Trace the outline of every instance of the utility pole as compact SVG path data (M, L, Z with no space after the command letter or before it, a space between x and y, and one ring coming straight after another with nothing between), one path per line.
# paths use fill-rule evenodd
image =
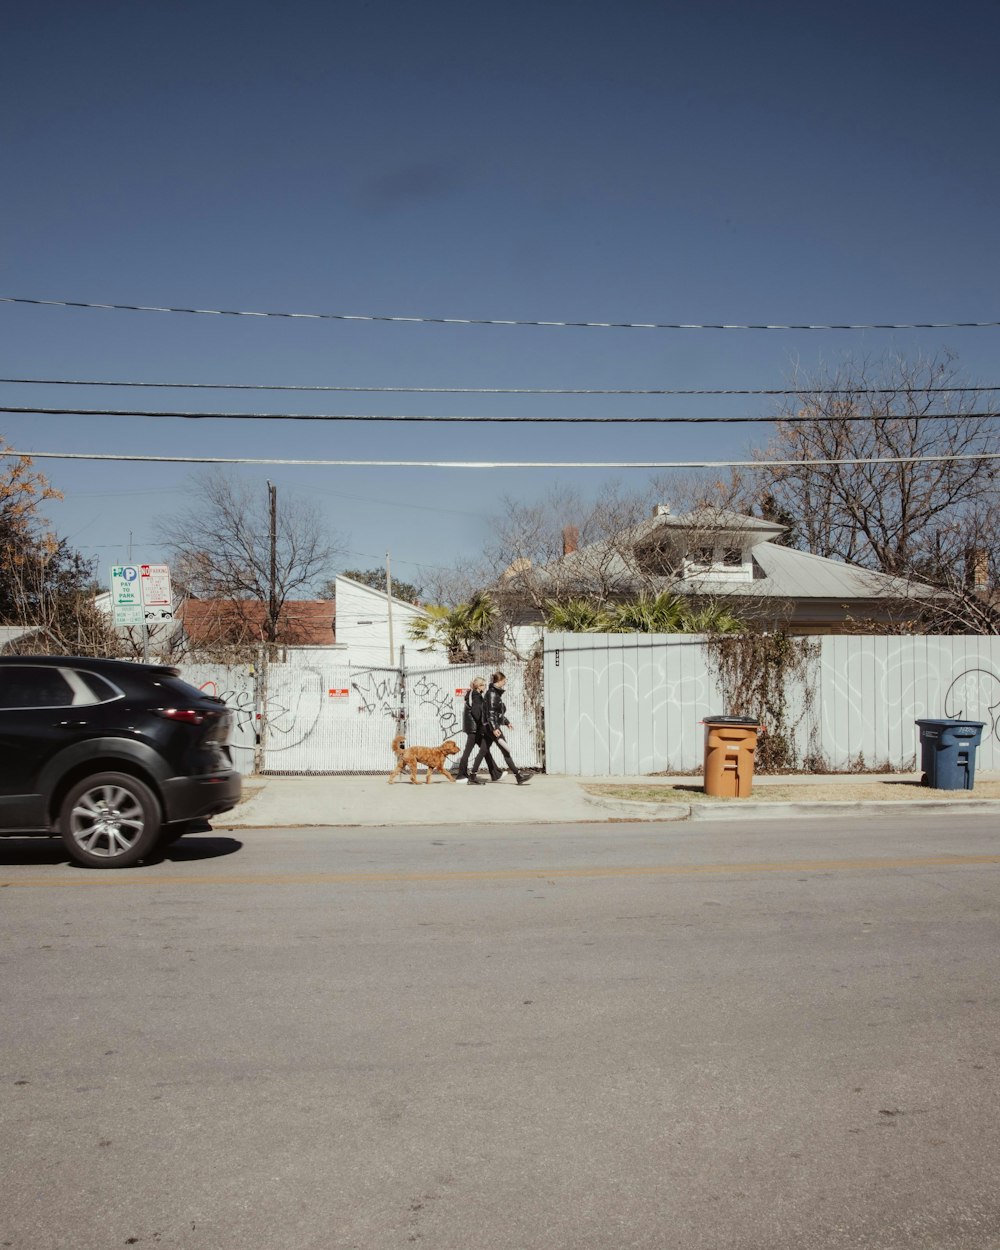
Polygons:
M390 555L387 550L386 557L386 585L388 618L389 667L395 667L395 657L392 610L392 587L390 565Z
M277 564L276 541L277 515L276 486L268 480L267 484L269 496L269 538L270 554L269 577L268 634L268 642L273 644L276 640L277 628Z

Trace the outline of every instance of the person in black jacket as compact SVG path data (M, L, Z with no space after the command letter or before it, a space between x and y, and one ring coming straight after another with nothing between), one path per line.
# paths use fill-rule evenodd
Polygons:
M463 718L462 728L466 735L466 742L456 774L456 781L469 780L468 765L473 748L486 749L491 775L497 767L488 753L489 741L484 709L484 692L486 688L486 682L481 676L473 679L464 697Z
M525 784L531 779L517 768L509 750L502 730L512 725L506 717L506 707L502 699L507 677L501 672L496 672L492 676L490 685L486 693L484 703L484 714L488 743L491 736L506 761L509 770L515 777L519 786ZM494 782L501 780L503 774L499 769L494 773L495 764L486 745L480 750L473 763L469 777L469 784L484 784L475 777L478 768L485 758L490 766L491 777Z

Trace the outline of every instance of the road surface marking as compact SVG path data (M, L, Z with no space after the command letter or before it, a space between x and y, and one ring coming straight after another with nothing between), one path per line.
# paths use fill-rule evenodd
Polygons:
M339 873L322 872L200 875L142 875L126 870L87 873L75 871L72 877L52 878L0 878L0 888L52 888L76 886L270 885L435 883L607 878L692 876L781 872L823 872L872 869L933 868L1000 864L1000 854L988 855L956 855L871 859L815 860L748 863L688 865L612 866L568 868L494 869L464 871Z

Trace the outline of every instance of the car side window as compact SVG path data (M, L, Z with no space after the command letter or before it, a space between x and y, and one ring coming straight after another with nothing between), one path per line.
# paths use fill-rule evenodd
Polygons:
M73 677L81 682L86 691L87 697L82 697L78 694L75 700L76 705L84 703L99 703L108 702L121 697L121 692L103 677L95 673L81 670L73 670Z
M73 688L58 669L27 665L21 666L0 667L0 709L24 709L72 706L74 699Z

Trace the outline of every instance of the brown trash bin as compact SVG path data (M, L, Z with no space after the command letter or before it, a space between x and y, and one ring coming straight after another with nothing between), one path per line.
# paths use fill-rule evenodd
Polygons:
M706 794L715 797L732 797L747 798L751 795L754 767L754 757L761 724L753 718L719 716L705 718L704 789Z

